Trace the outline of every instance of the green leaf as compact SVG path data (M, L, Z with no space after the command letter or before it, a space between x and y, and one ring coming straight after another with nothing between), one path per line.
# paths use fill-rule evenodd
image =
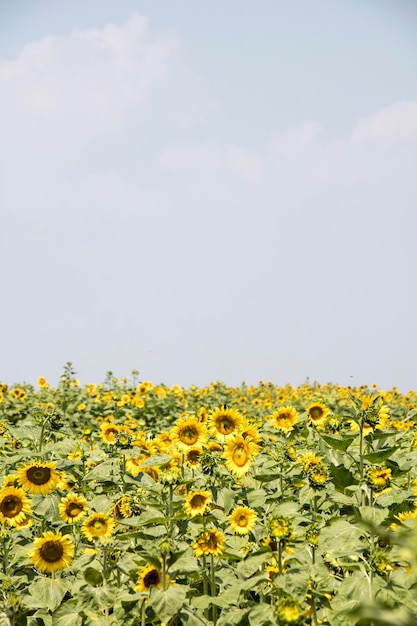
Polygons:
M346 451L353 442L355 438L354 436L345 436L344 438L333 436L321 434L321 439L327 443L331 447L339 451Z
M383 462L387 460L398 450L398 446L396 447L392 447L383 449L376 452L364 455L363 458L367 460L372 463L379 463Z
M76 600L71 600L66 602L61 606L53 613L52 620L52 626L81 626L82 622L82 616L77 606Z
M172 457L170 455L166 454L161 454L157 455L154 455L150 457L145 460L140 464L139 468L152 467L158 466L165 465L171 461L172 461Z
M85 571L84 574L84 578L88 584L89 584L94 587L102 586L103 584L103 578L102 573L98 570L92 567L88 567Z
M113 479L118 477L119 469L119 462L115 460L108 460L110 461L105 461L96 466L90 471L86 474L84 480L88 481L93 480L108 482L114 482Z
M227 488L223 488L218 492L217 497L217 501L216 503L220 506L225 509L226 513L228 513L234 504L235 500L235 492L231 489Z
M334 485L337 491L344 492L345 488L349 486L358 484L358 481L350 471L342 465L340 466L336 466L333 464L330 465L330 470L333 480Z
M29 591L32 597L36 601L38 608L46 608L53 611L60 605L68 589L68 583L58 579L41 578L32 583L29 588Z
M388 516L389 514L389 510L381 508L381 509L371 506L363 506L359 508L361 520L373 527L381 525Z
M273 607L270 605L265 603L261 603L251 608L248 615L250 626L275 626L276 622Z
M181 585L173 585L164 590L153 587L150 596L150 604L162 622L167 622L178 613L185 600L188 587Z

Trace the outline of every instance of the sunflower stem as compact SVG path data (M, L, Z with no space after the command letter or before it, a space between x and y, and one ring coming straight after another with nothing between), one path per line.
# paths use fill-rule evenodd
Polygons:
M43 444L44 437L46 424L48 423L49 419L50 418L46 417L42 424L41 429L39 441L38 446L38 451L41 452Z
M144 599L142 603L141 612L141 626L146 626L146 599Z
M282 569L282 541L280 540L278 544L278 567L279 573L281 576L283 572Z
M214 597L216 596L216 590L215 573L214 556L211 552L210 557L210 562L211 584L211 596ZM217 606L213 604L212 605L212 610L213 624L216 625L217 621Z

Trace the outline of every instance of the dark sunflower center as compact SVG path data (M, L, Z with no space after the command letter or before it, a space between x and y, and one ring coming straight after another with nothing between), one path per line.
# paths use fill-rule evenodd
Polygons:
M153 569L147 573L144 578L143 581L144 586L148 589L152 586L156 586L160 583L160 579L158 571L155 569Z
M207 540L207 548L210 550L216 550L218 546L218 543L217 538L214 533L210 533Z
M200 452L198 450L194 450L189 452L188 457L187 457L189 461L191 461L195 462L199 460L200 456Z
M62 557L64 553L64 549L61 543L57 541L50 540L45 542L40 549L40 555L43 560L49 563L53 563L59 561Z
M224 435L225 435L229 434L235 430L235 425L234 421L229 418L225 417L222 417L218 422L218 430Z
M90 527L93 532L98 535L103 534L105 534L106 530L106 524L104 520L98 519L94 520Z
M21 499L13 495L5 497L1 503L0 508L2 514L6 517L12 518L18 515L23 508L23 504Z
M241 514L238 519L237 522L240 527L244 527L247 526L248 521L247 517L243 514Z
M310 412L310 415L311 419L316 420L320 419L322 417L323 413L323 409L320 407L313 407Z
M179 438L184 442L191 444L194 444L198 439L198 432L195 428L189 427L183 429L181 433Z
M39 467L30 467L27 471L27 479L32 483L36 485L42 485L46 483L50 480L51 476L51 469L48 467L41 466Z
M190 503L192 508L198 508L204 505L206 501L206 497L202 495L198 494L196 495L195 495L191 498Z
M83 510L83 506L75 502L72 502L68 504L67 509L67 515L70 517L75 517L80 514Z

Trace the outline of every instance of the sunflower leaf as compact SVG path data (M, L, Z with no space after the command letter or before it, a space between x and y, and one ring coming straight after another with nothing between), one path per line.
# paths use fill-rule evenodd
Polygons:
M187 593L188 587L183 585L175 585L169 587L165 590L153 587L150 596L150 604L162 622L167 622L176 615L183 604Z
M31 584L29 591L32 599L36 601L38 608L46 608L53 611L59 607L69 587L65 581L58 579L42 578Z

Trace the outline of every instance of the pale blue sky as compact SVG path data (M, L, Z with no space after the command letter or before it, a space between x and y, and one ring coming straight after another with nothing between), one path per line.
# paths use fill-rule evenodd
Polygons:
M2 0L0 6L0 164L1 168L0 257L2 271L0 380L34 382L41 374L56 383L66 360L72 360L82 382L101 381L109 368L121 377L138 368L142 379L200 386L221 378L228 384L272 380L277 384L300 383L306 378L350 384L377 383L382 387L417 388L417 337L415 329L417 254L417 7L413 0L346 0L227 2L100 0Z

